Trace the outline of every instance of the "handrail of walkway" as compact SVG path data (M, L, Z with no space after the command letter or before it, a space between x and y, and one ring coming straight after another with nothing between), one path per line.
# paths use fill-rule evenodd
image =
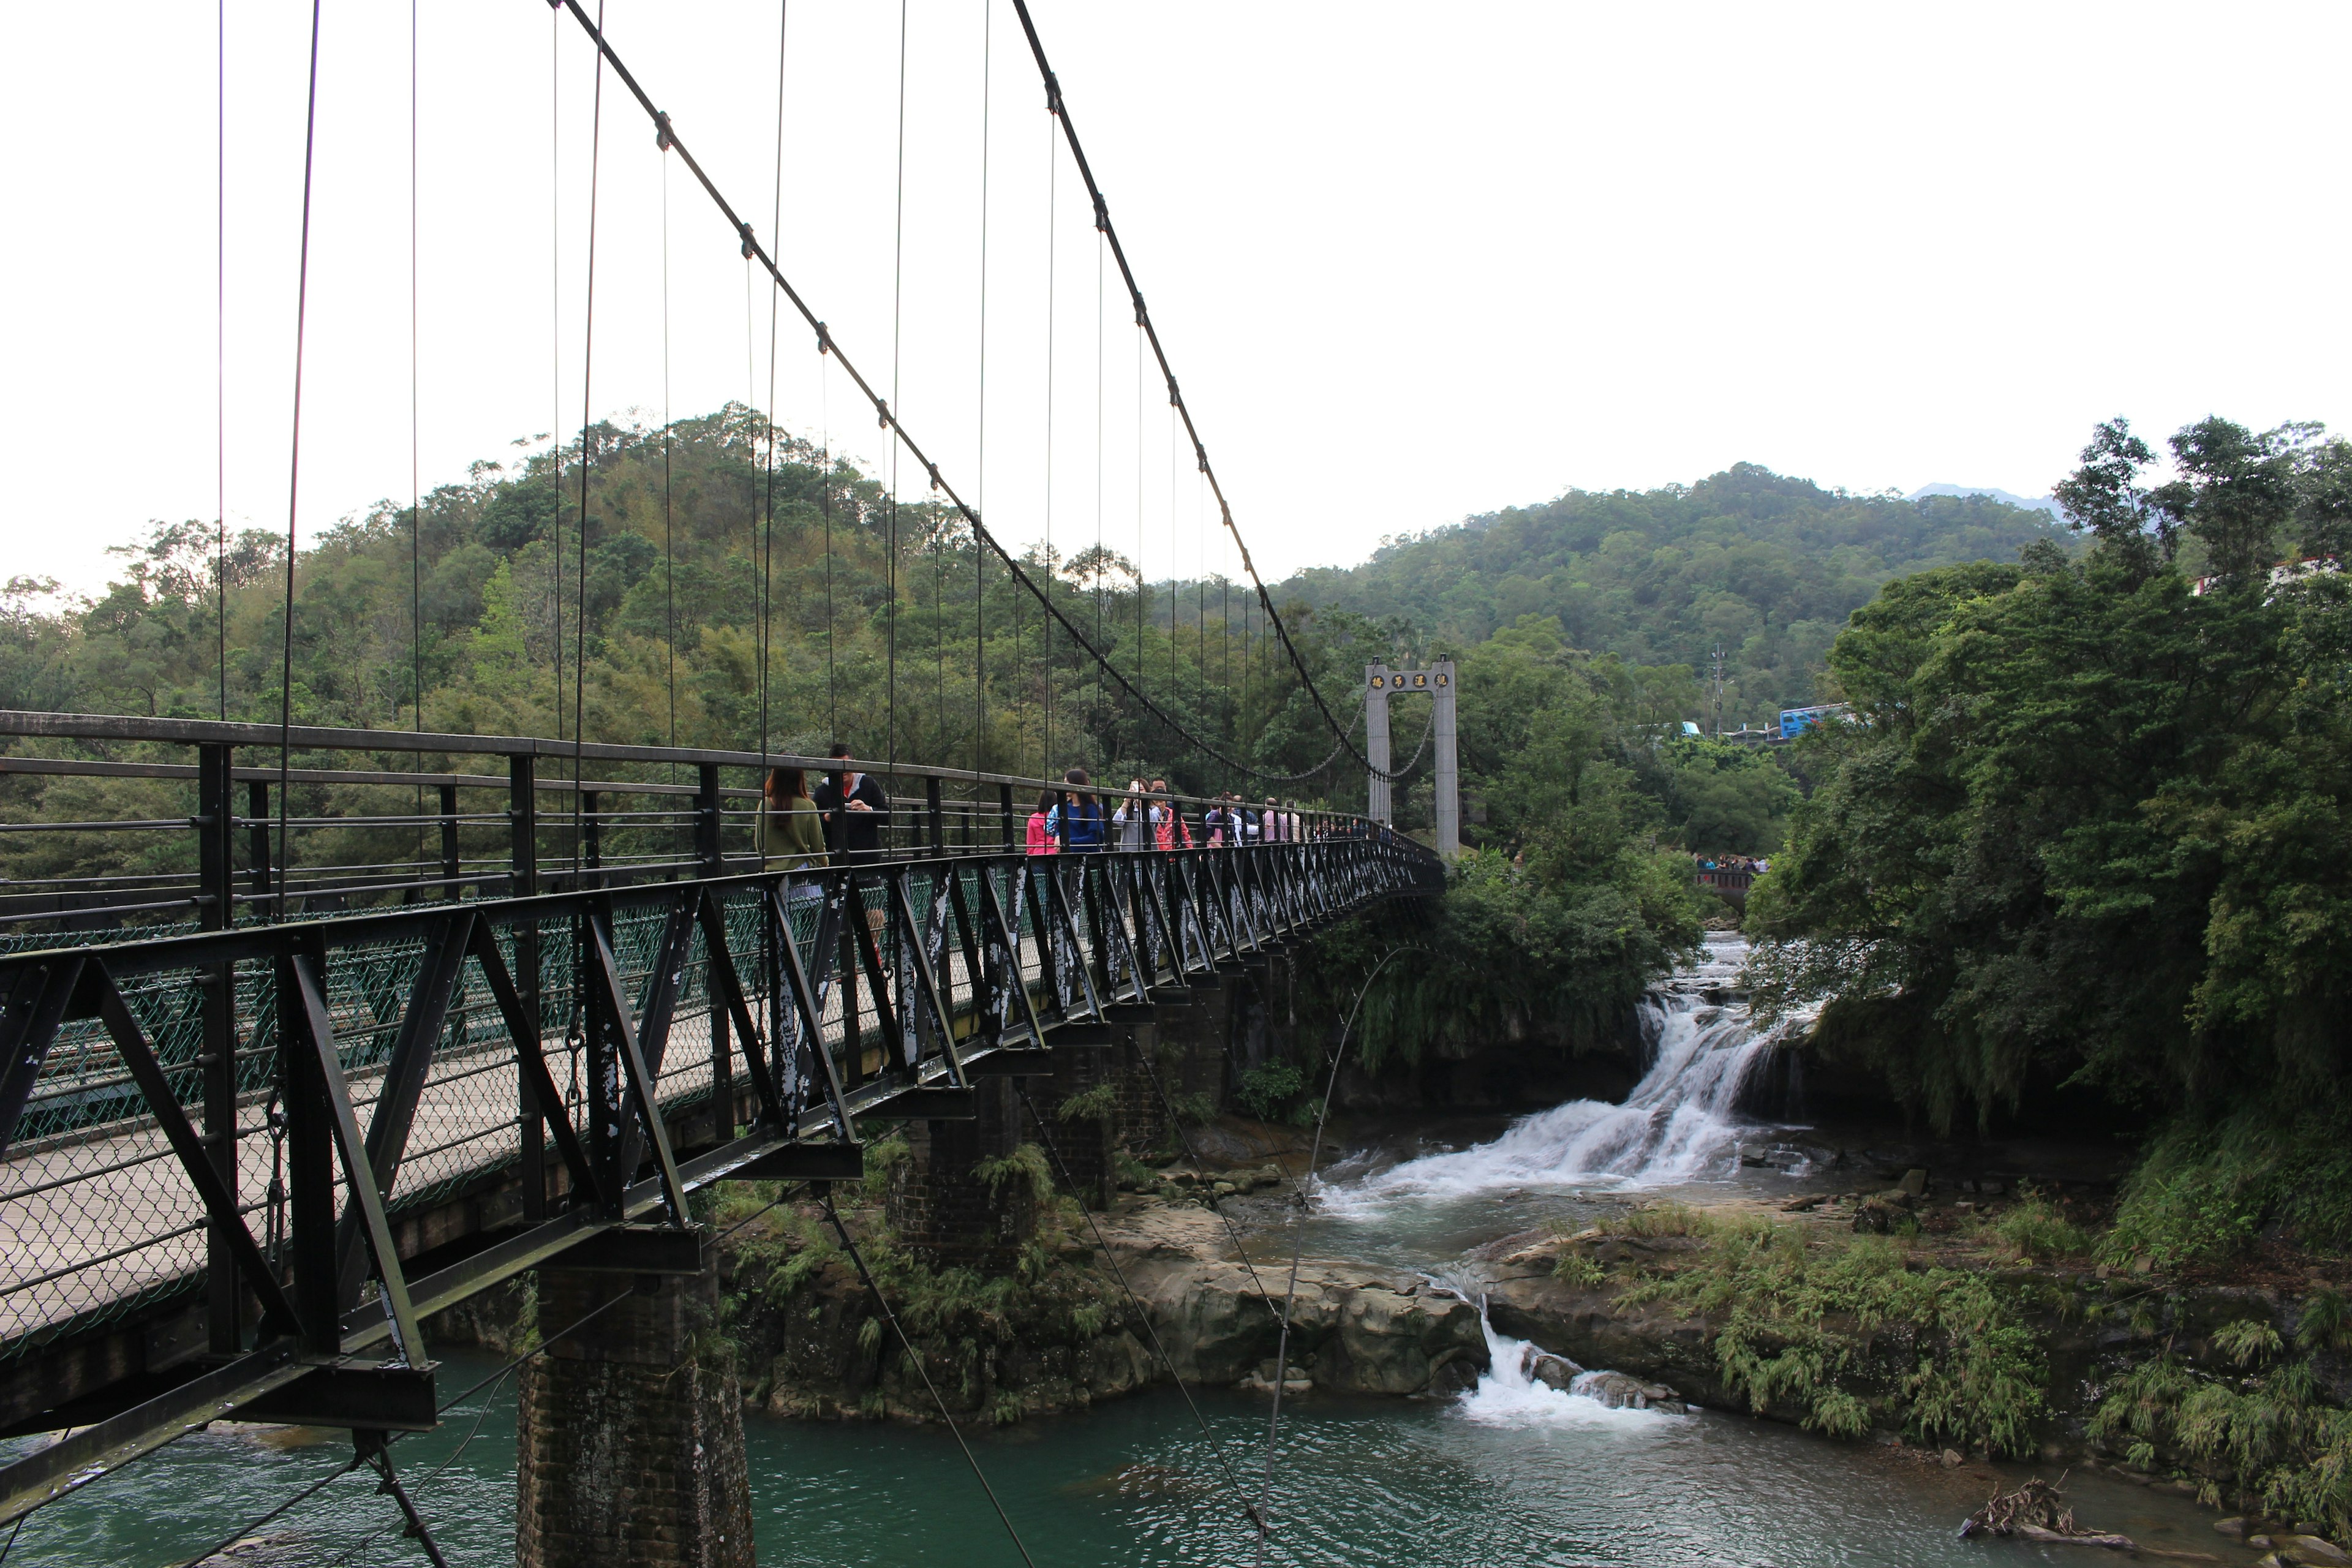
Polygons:
M854 1178L872 1121L968 1117L992 1079L1045 1071L1065 1052L1107 1050L1161 1009L1372 903L1442 888L1443 866L1426 847L1335 814L1314 814L1297 840L1048 857L1006 842L1003 785L981 832L951 844L940 782L1008 779L931 769L900 851L786 870L724 852L712 772L761 763L756 753L701 753L677 864L540 875L534 768L514 762L563 753L509 750L511 813L460 825L509 841L499 896L457 897L455 885L387 878L381 905L302 918L228 920L222 898L194 924L32 934L0 959L0 1229L18 1239L0 1258L0 1436L72 1424L73 1438L0 1468L0 1523L177 1433L222 1415L388 1427L430 1417L430 1376L414 1377L419 1318L555 1257L638 1274L690 1266L687 1198L711 1181ZM225 892L256 869L235 862L237 829L235 759L268 727L33 716L79 740L165 740L198 747L198 885ZM463 1233L488 1243L412 1279L409 1263ZM415 742L415 736L336 731L337 743ZM622 762L675 760L660 748L611 748ZM458 736L487 750L548 742Z
M179 921L209 929L425 897L494 897L757 868L761 768L798 768L815 779L844 763L783 752L573 742L531 737L295 726L289 732L284 769L274 724L0 710L0 947L22 945L30 926L89 931ZM997 852L1022 840L1034 802L1068 791L1061 781L902 761L846 759L848 768L883 779L889 811L869 827L832 813L826 833L836 854L870 846L887 858ZM1391 834L1367 817L1284 804L1276 824L1301 839ZM42 818L11 798L10 779L108 780L65 792L74 803ZM1152 797L1176 808L1178 844L1211 838L1219 798L1171 793ZM1115 780L1089 786L1108 809L1128 797ZM1268 802L1239 803L1263 834ZM503 759L503 772L462 771L477 758ZM373 767L319 765L360 752ZM184 747L197 753L192 762L155 757ZM506 796L491 810L478 797L488 790Z

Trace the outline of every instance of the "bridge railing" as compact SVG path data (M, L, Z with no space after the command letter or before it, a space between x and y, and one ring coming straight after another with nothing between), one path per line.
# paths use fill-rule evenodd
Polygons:
M283 770L276 725L0 710L0 949L52 942L51 932L174 925L208 929L438 898L499 897L756 868L762 774L769 766L800 766L813 786L836 762L782 753L560 742L542 739L294 727ZM891 804L877 836L885 858L991 853L1019 845L1034 804L1060 782L891 761L853 760L849 766L882 780ZM1304 837L1388 831L1348 814L1300 811ZM1196 839L1214 799L1173 795Z
M1346 818L1308 817L1318 837L1241 847L1034 857L1004 846L1005 793L1030 781L923 773L916 841L873 858L793 873L755 868L747 835L710 810L712 772L761 762L694 760L699 855L659 867L533 863L547 830L524 816L480 826L505 836L509 865L495 877L302 895L377 906L279 921L262 900L195 905L194 921L36 934L0 959L0 1436L51 1415L54 1377L13 1374L32 1355L167 1311L180 1327L143 1351L151 1373L197 1358L247 1365L269 1345L341 1355L471 1291L518 1257L664 1211L682 1219L685 1193L715 1179L856 1173L860 1119L970 1115L976 1083L998 1073L1035 1072L1052 1050L1102 1048L1134 1014L1372 900L1433 890L1443 872L1428 850ZM252 872L229 854L250 823L206 812L240 783L233 742L199 733L196 886L215 889ZM473 1230L527 1237L410 1283L399 1261L437 1246L455 1202ZM541 790L531 776L509 795L528 814ZM49 757L150 769L154 760ZM558 890L484 897L543 879ZM961 818L947 809L949 783L964 787Z

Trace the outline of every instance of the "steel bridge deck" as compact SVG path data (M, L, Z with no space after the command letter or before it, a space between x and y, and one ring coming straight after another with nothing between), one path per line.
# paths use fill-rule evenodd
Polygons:
M509 776L438 775L445 870L471 825L503 819L503 866L386 889L375 909L287 921L297 887L354 901L336 865L269 868L263 799L234 811L234 786L265 792L269 770L233 765L256 727L0 714L0 732L195 744L198 763L41 757L30 768L134 773L195 794L199 867L187 898L205 931L60 932L0 954L0 1436L75 1426L71 1437L0 1468L0 1523L204 1422L229 1415L379 1428L431 1420L432 1385L417 1321L551 1258L657 1271L699 1253L686 1198L719 1180L840 1179L862 1169L859 1120L970 1114L973 1082L994 1069L1035 1071L1076 1041L1097 1049L1135 1019L1370 903L1442 886L1434 856L1353 818L1313 816L1297 842L1042 858L1012 849L1012 790L1043 782L915 769L925 795L899 802L880 857L796 873L740 869L719 770L759 765L750 754L585 747L604 772L691 768L698 782L604 780L597 790L694 802L687 818L638 826L571 784L591 835L571 874L541 875L541 742L425 737L449 752L502 752ZM692 858L599 854L596 816L610 835L690 832ZM395 770L305 768L314 789L421 790ZM425 749L418 738L344 731L305 734L313 750ZM458 813L456 790L505 787L506 813ZM161 901L126 880L116 911Z

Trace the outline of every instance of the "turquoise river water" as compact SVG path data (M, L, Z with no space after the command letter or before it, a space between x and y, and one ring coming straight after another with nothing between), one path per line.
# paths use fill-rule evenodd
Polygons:
M1957 1541L1958 1521L1989 1492L1995 1467L1973 1464L1951 1471L1738 1417L1605 1411L1593 1401L1489 1385L1456 1402L1340 1400L1317 1395L1286 1403L1275 1496L1278 1530L1266 1562L1394 1568L1424 1564L1627 1564L2015 1568L2043 1562L2088 1565L2085 1548ZM1175 1394L1163 1391L1077 1415L971 1435L975 1454L1039 1567L1248 1563L1255 1545L1208 1445ZM1020 1564L949 1435L904 1426L808 1425L749 1416L746 1428L762 1565ZM180 1442L32 1517L8 1559L11 1568L161 1568L184 1560L345 1460L340 1434L213 1432ZM514 1561L513 1401L510 1385L392 1452L452 1564L501 1568ZM395 1505L361 1471L264 1529L269 1543L225 1563L315 1565L422 1563L422 1552L398 1534ZM2187 1501L2096 1477L2070 1479L2067 1492L2083 1519L2155 1545L2251 1562ZM1254 1490L1265 1448L1265 1401L1218 1393L1202 1397L1213 1435ZM457 1357L443 1372L457 1386L492 1365Z
M1641 1564L1645 1568L2002 1568L2113 1560L2084 1546L1958 1541L1957 1526L1995 1487L2033 1472L1977 1462L1948 1468L1885 1447L1837 1444L1743 1416L1621 1411L1526 1380L1517 1342L1489 1335L1495 1367L1469 1394L1442 1400L1286 1399L1276 1453L1268 1563L1386 1568ZM1655 1194L1741 1182L1737 1090L1762 1046L1725 991L1745 953L1720 936L1701 963L1660 991L1646 1013L1652 1070L1622 1105L1579 1101L1522 1119L1496 1135L1346 1158L1331 1168L1306 1238L1309 1251L1427 1270L1476 1286L1469 1248L1528 1227L1576 1226L1633 1190ZM973 1451L1038 1568L1251 1563L1258 1545L1238 1500L1257 1495L1268 1446L1264 1397L1202 1390L1206 1437L1171 1389L1084 1412L969 1433ZM948 1432L898 1425L801 1424L745 1417L760 1563L768 1568L940 1563L959 1568L1019 1568L1020 1560ZM259 1428L205 1433L167 1447L30 1518L5 1558L6 1568L162 1568L184 1562L348 1460L341 1433ZM467 1568L507 1568L515 1551L514 1402L510 1380L455 1411L439 1430L400 1441L393 1456L450 1563ZM226 1562L316 1568L422 1563L391 1501L363 1471L338 1479ZM2065 1483L2078 1519L2158 1549L2236 1565L2256 1555L2212 1531L2210 1516L2186 1500L2094 1474ZM1292 1212L1274 1204L1254 1215L1264 1258L1286 1252ZM443 1365L442 1387L465 1389L497 1363L457 1352Z

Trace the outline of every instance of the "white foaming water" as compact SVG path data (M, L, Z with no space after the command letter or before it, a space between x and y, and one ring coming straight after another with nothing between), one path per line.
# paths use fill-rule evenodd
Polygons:
M1340 1214L1363 1213L1398 1198L1461 1196L1493 1189L1559 1185L1647 1186L1689 1181L1734 1158L1738 1134L1732 1110L1747 1078L1780 1038L1780 1029L1754 1030L1744 1002L1709 1003L1706 994L1734 986L1748 950L1737 933L1710 933L1701 962L1679 973L1642 1003L1642 1027L1654 1053L1650 1069L1621 1105L1579 1100L1523 1118L1490 1143L1408 1161L1354 1184L1324 1187L1321 1197Z
M1537 1346L1496 1332L1488 1321L1483 1298L1479 1313L1491 1363L1474 1389L1465 1394L1454 1408L1461 1417L1479 1425L1509 1427L1558 1426L1649 1427L1678 1418L1663 1412L1628 1407L1613 1408L1586 1394L1556 1389L1529 1375Z

